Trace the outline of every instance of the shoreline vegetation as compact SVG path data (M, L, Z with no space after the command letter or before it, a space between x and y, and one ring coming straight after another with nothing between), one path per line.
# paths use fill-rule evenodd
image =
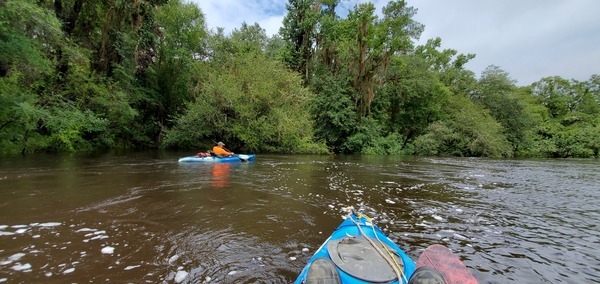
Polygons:
M201 6L181 0L110 1L88 0L60 1L0 0L0 154L7 155L47 152L79 152L106 149L208 149L217 141L225 141L234 152L319 154L332 153L489 157L599 158L600 144L600 76L594 73L587 82L547 76L528 86L518 86L500 66L491 65L478 77L464 66L477 55L442 48L442 38L429 39L425 45L415 45L425 26L413 20L416 10L402 1L390 1L379 14L372 3L357 4L344 19L335 10L340 1L290 0L280 33L269 38L259 25L245 23L227 35L222 29L208 30Z

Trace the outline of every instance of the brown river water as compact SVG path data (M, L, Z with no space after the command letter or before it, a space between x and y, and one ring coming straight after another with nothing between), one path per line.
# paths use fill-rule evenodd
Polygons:
M230 164L179 164L176 159L190 153L160 152L142 152L95 155L40 155L0 158L0 283L292 283L313 253L341 221L345 207L363 208L388 235L415 260L427 246L438 243L445 245L461 258L481 283L600 283L600 160L503 160L472 158L258 155L255 162Z

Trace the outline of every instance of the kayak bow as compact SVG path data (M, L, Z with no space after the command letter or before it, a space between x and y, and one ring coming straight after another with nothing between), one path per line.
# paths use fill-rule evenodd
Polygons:
M313 255L294 283L301 284L313 280L310 272L312 263L329 263L333 273L337 274L342 283L407 283L416 268L416 264L409 256L384 234L382 230L375 226L370 218L359 213L352 212L347 217Z

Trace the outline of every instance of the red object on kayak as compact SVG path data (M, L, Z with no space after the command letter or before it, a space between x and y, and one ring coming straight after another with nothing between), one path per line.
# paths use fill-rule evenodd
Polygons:
M417 261L417 267L428 266L432 267L442 274L447 284L456 284L460 283L465 284L478 284L477 280L463 262L449 249L442 245L436 244L428 247L419 257Z

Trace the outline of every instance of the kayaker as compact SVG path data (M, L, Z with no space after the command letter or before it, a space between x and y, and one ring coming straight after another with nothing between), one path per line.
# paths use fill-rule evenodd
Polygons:
M231 156L235 154L223 147L226 145L222 142L218 142L212 149L212 151L216 156L220 157Z

